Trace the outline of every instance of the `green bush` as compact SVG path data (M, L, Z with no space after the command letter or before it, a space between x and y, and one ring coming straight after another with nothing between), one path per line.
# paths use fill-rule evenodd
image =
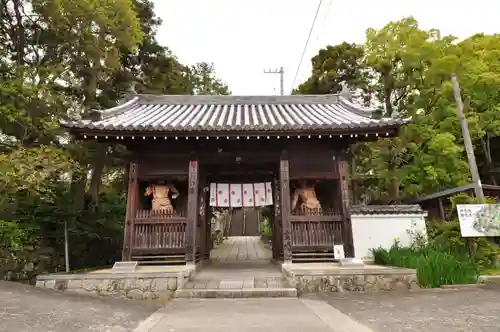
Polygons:
M447 222L441 222L427 226L430 240L430 245L439 250L445 252L460 256L468 255L467 240L461 236L459 221L451 221ZM495 267L497 258L500 253L498 245L489 241L487 238L484 237L472 238L474 248L472 260L482 269L486 269Z
M271 238L272 236L272 230L271 223L268 217L263 217L260 222L260 232L261 236L268 238Z
M397 242L388 250L381 248L373 249L374 259L376 264L402 267L407 268L416 269L418 282L421 287L438 287L442 285L475 283L478 275L478 265L469 261L466 256L462 256L454 255L448 252L442 252L430 246L423 248L417 248L401 247Z

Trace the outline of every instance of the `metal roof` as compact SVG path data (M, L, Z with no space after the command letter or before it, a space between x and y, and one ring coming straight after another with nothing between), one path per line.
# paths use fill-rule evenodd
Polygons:
M91 119L63 123L63 127L85 129L101 131L202 132L221 131L225 132L278 131L348 131L354 129L374 129L393 128L408 122L408 119L376 118L372 117L373 110L352 103L340 95L303 95L281 96L240 96L144 95L132 95L129 100L111 109L93 112Z

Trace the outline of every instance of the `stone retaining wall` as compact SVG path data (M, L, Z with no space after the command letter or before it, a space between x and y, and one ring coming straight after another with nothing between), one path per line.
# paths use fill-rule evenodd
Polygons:
M186 272L139 273L99 273L77 274L61 274L39 275L36 282L36 287L46 288L80 294L113 296L118 297L139 300L160 300L170 298L177 288L180 288L189 278L190 274L187 270Z
M387 267L389 268L369 269L346 269L340 268L336 271L332 270L322 272L320 271L295 271L283 268L283 273L292 285L297 288L299 294L325 292L369 292L418 289L416 270L395 268Z

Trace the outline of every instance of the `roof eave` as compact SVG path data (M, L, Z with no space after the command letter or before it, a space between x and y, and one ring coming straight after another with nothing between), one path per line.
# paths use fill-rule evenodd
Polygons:
M258 136L263 137L271 136L275 137L278 136L283 137L290 136L294 137L301 136L341 136L348 136L354 139L360 139L364 137L381 138L387 138L396 137L399 132L399 125L374 127L354 128L341 128L329 129L321 128L296 130L298 129L278 130L269 129L267 130L229 130L228 131L220 130L172 131L146 130L125 130L90 128L67 125L62 126L72 134L76 136L114 136L129 137L133 136L156 137L202 137L206 136L213 137L219 136L238 137L242 137L247 136L254 137Z

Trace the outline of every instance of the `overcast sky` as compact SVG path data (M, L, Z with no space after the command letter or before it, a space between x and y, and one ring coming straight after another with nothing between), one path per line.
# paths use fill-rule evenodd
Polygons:
M285 75L285 95L291 91L292 84L319 0L154 0L157 14L162 18L163 24L159 32L159 41L170 48L183 64L193 64L200 61L214 62L218 76L228 84L234 95L266 95L279 94L279 75L264 74L262 69L284 67ZM311 70L310 59L321 48L329 44L337 44L343 41L363 43L367 27L380 28L390 21L413 15L423 28L437 28L446 34L452 34L462 39L477 32L494 33L500 32L500 0L421 0L417 1L399 0L352 0L348 1L324 0L295 85L307 78Z

